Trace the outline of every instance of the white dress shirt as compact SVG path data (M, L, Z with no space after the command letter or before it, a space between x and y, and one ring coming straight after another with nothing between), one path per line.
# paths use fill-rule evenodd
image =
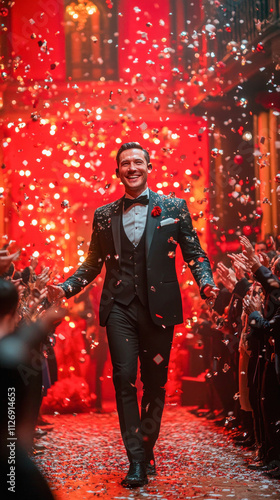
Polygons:
M124 230L128 238L133 244L136 247L140 241L144 231L146 224L147 215L148 211L148 205L135 204L134 204L125 211L123 207L123 224ZM146 195L149 199L149 188L142 192L140 196ZM133 199L133 197L125 193L125 197Z

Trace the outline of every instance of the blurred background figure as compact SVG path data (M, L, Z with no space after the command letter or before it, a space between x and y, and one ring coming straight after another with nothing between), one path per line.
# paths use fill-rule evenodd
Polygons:
M86 351L89 357L88 367L86 373L86 380L88 384L91 398L91 403L96 412L104 412L102 392L102 386L104 370L108 355L108 345L105 327L100 326L97 318L97 314L100 291L95 283L89 286L74 298L74 304L79 307L74 309L78 313L81 318L85 320L85 332L84 339Z
M14 284L9 281L0 279L0 415L0 467L2 478L1 484L5 485L2 489L3 498L7 498L30 499L52 499L53 497L47 484L43 477L28 455L32 449L34 430L34 395L34 381L38 373L36 359L40 354L40 344L44 341L53 325L64 316L64 312L50 309L41 320L21 327L17 327L18 320L17 309L19 301L19 295ZM15 419L15 427L11 424Z

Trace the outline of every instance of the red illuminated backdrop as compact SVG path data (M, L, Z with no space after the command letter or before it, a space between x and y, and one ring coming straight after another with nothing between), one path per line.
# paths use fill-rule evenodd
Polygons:
M88 247L94 210L99 206L110 202L123 195L123 191L115 175L115 155L122 142L137 141L150 151L153 167L149 180L150 188L161 193L186 198L203 246L207 245L208 194L207 190L209 170L207 120L189 115L188 95L191 90L184 81L179 81L180 70L173 67L170 12L169 2L152 3L144 0L139 8L131 2L123 0L113 6L110 2L95 2L108 19L117 8L117 29L111 35L118 59L118 79L113 82L102 76L98 81L74 80L67 76L66 30L70 27L65 12L66 2L55 0L16 2L10 10L6 20L8 29L6 49L12 62L3 76L2 90L4 94L2 191L5 206L4 241L14 239L23 250L20 266L27 265L31 254L38 256L40 264L51 266L53 271L52 278L60 280L70 275L75 267L84 260ZM78 387L85 374L86 365L79 333L86 325L70 318L59 327L56 347L61 383L59 390L62 395L70 392L64 377L72 376L72 385ZM181 278L186 315L191 315L190 290L196 290L179 257L178 271ZM73 383L74 374L82 378ZM104 71L111 74L107 66Z
M130 2L120 1L118 7L118 32L111 35L118 47L119 81L66 81L64 21L64 5L62 1L48 0L15 4L11 10L10 31L8 38L14 49L14 65L13 76L5 90L5 109L3 153L5 192L9 192L7 217L9 237L16 240L21 246L51 256L65 268L77 265L77 249L86 251L94 209L121 196L122 192L114 175L116 152L121 143L136 140L149 149L153 162L153 172L150 177L150 187L165 194L171 193L187 199L192 213L199 214L198 227L205 245L205 223L208 177L209 164L208 155L207 123L205 119L189 116L184 105L187 97L185 85L175 80L171 71L169 10L168 2L157 3L141 2L141 10ZM108 16L112 6L107 3Z

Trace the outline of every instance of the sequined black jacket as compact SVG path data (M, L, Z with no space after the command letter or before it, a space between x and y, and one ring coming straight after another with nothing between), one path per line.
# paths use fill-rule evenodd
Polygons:
M146 232L146 263L148 294L148 302L151 315L155 324L168 326L181 323L183 321L181 296L175 266L175 251L178 244L179 244L185 261L189 266L194 277L200 289L201 295L204 299L203 288L208 284L214 285L209 261L205 253L202 249L195 231L193 228L191 218L185 200L166 196L161 196L150 190ZM76 272L61 285L68 298L78 293L99 274L104 262L106 267L106 274L101 298L99 315L101 325L105 326L112 305L122 284L120 226L122 211L122 198L115 202L99 208L94 213L93 230L88 255L86 259ZM162 222L169 218L167 226Z

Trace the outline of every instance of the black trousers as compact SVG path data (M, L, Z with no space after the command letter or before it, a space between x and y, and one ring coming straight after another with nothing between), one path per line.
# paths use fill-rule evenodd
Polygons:
M170 326L165 328L154 324L151 317L147 306L143 306L137 297L127 306L115 302L110 313L106 326L109 346L113 367L113 381L115 386L117 407L122 437L127 453L130 462L150 460L152 455L152 451L159 434L161 420L165 398L165 385L167 381L168 366L174 327ZM141 416L140 416L137 398L137 391L135 385L137 375L138 357L140 361L141 379L143 386L143 395L141 405Z

